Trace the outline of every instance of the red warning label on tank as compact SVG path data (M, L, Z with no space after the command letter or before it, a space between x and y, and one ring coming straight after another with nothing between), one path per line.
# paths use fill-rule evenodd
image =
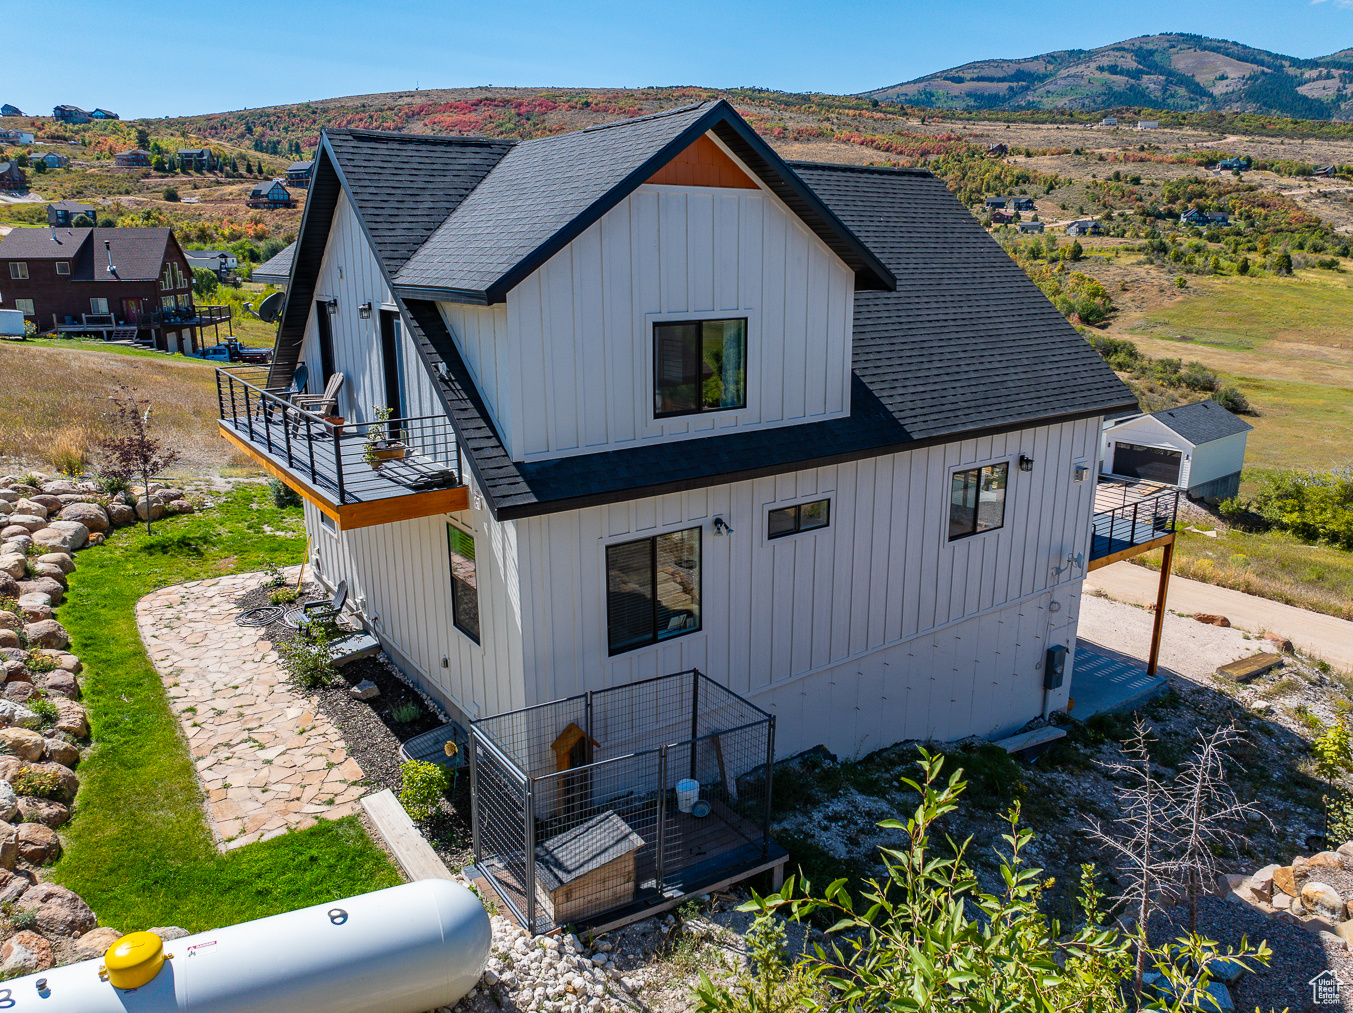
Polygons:
M187 952L189 957L193 957L199 955L200 951L204 951L217 945L217 941L213 940L197 944L189 947Z

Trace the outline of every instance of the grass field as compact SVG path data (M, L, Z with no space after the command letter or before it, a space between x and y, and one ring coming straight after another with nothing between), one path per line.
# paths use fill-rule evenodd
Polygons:
M86 669L81 679L95 746L80 767L81 785L73 819L64 830L67 851L53 871L55 880L79 893L99 915L100 923L125 931L175 924L196 932L397 884L400 877L354 816L221 854L212 840L193 763L157 674L144 650L133 618L135 601L155 589L185 581L300 562L305 544L299 509L278 510L261 486L235 490L215 509L158 523L153 537L136 527L121 530L104 546L80 555L68 597L58 612Z
M1216 538L1181 531L1177 538L1173 573L1314 611L1353 620L1353 554L1329 545L1307 544L1284 532L1272 531L1257 534L1219 528ZM1134 558L1133 562L1159 571L1162 553L1156 551Z
M91 460L97 457L97 445L105 433L110 394L122 383L152 402L152 429L178 448L183 458L174 470L197 473L250 467L248 463L217 435L216 417L218 411L214 369L207 362L86 341L60 341L0 342L0 455L60 467L65 456L73 454Z

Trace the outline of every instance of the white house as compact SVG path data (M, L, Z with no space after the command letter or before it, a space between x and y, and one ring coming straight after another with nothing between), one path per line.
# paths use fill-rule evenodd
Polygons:
M1190 497L1216 501L1238 495L1248 432L1254 428L1214 401L1206 400L1148 414L1137 415L1105 424L1101 454L1102 470L1107 475L1153 481L1185 490Z
M1100 122L1100 126L1116 127L1118 124L1118 120L1116 116L1105 116Z
M1154 130L1159 128L1159 122L1155 120L1139 120L1137 124L1137 130Z
M927 171L783 162L725 102L712 102L526 142L330 130L320 140L268 385L281 388L306 363L312 394L339 371L342 430L296 439L243 408L243 381L224 375L222 433L303 494L314 572L329 585L346 580L355 612L410 677L468 719L694 667L776 715L779 756L820 743L849 756L903 739L1007 733L1068 702L1071 678L1044 690L1044 659L1055 644L1073 653L1103 416L1136 407L1133 396L936 177ZM372 443L404 457L367 465L361 442ZM375 406L397 417L367 430Z

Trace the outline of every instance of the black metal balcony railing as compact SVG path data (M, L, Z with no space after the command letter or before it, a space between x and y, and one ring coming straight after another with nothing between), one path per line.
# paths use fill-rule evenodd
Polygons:
M359 421L345 419L340 424L294 404L287 388L266 388L269 367L233 366L216 369L219 415L222 425L335 504L353 504L461 485L463 471L459 445L450 422L444 415Z
M1100 559L1154 540L1173 531L1178 511L1179 489L1170 489L1151 496L1131 501L1104 511L1095 513L1092 520L1091 560Z
M192 325L207 326L219 323L228 323L232 318L232 311L230 305L211 305L209 306L194 306L156 309L152 312L151 319L154 326Z

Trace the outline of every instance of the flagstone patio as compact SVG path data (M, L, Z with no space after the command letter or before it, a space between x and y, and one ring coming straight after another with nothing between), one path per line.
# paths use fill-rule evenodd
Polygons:
M259 584L263 574L251 573L185 583L154 592L136 603L137 625L180 721L206 795L208 816L222 849L230 849L313 825L319 819L336 819L355 812L357 800L372 790L336 728L319 710L314 700L288 683L277 656L260 629L237 627L235 598Z

